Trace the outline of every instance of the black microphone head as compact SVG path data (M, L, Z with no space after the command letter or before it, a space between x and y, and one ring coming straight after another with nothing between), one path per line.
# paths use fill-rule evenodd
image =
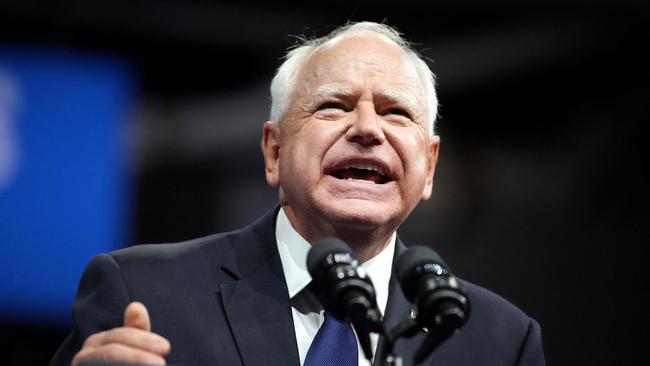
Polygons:
M367 359L372 360L373 354L369 333L380 331L382 322L381 314L377 306L375 291L372 282L347 244L338 238L330 237L324 237L313 244L307 256L307 266L312 279L310 289L322 305L325 311L338 318L352 323L357 334L362 349Z
M396 268L397 279L400 284L405 295L410 301L415 302L418 280L423 274L432 273L439 275L445 275L449 273L447 265L433 249L425 246L412 246L399 256L397 261Z
M432 249L423 246L411 247L399 257L396 266L396 275L406 297L417 306L417 323L424 328L429 329L430 333L418 349L414 358L414 364L420 363L436 348L465 324L470 314L470 303L460 283L450 272L446 264Z
M335 237L325 237L315 242L309 252L307 258L307 266L312 279L310 288L326 310L341 319L347 316L352 303L358 300L363 302L370 307L375 307L376 301L374 288L370 279L346 243Z
M320 277L321 271L336 263L352 263L352 261L356 261L349 246L343 240L333 237L325 237L316 241L309 250L307 258L307 265L310 275L314 278Z

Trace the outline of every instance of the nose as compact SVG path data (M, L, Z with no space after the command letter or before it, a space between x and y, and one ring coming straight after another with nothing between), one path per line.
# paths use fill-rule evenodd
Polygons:
M378 116L374 109L374 105L371 103L367 104L359 104L357 107L357 112L354 119L346 132L346 137L348 141L357 143L363 146L369 146L381 144L385 142L386 138L380 124Z

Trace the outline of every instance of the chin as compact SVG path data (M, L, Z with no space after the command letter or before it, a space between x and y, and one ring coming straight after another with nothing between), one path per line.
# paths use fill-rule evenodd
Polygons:
M335 205L331 205L324 209L327 220L336 227L348 229L354 229L362 231L373 231L391 224L397 216L393 209L384 205L378 205L378 203L359 200L346 200Z

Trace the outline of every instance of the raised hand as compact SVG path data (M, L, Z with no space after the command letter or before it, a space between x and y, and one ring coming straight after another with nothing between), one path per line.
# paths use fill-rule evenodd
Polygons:
M70 366L77 366L82 360L91 359L98 359L129 363L134 363L150 365L165 365L165 356L170 352L171 346L168 340L157 334L151 332L151 326L149 317L146 307L138 302L133 302L125 309L123 326L94 334L87 338L82 348L73 358Z

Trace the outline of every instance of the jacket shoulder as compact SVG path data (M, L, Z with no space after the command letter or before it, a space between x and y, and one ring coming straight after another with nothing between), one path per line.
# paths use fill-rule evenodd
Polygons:
M240 234L240 230L226 233L215 234L191 240L173 243L153 244L142 244L122 249L109 253L103 256L113 260L132 299L139 299L144 300L151 295L174 291L179 292L188 291L192 288L186 284L191 284L195 286L208 286L210 282L215 283L224 283L233 280L232 276L222 268L232 267L235 261L233 255L233 248Z
M480 286L461 280L471 304L471 313L469 319L457 336L453 337L440 349L440 353L449 356L454 353L459 365L473 365L475 360L484 360L483 364L515 364L519 365L522 360L531 359L536 360L530 365L543 365L544 361L539 326L537 322L516 306L499 295Z
M240 230L230 232L214 234L202 237L184 241L170 243L140 244L125 248L108 253L119 265L127 265L133 262L163 262L174 261L198 255L205 255L206 250L207 251L220 257L219 253L225 253L231 250L236 240L240 233Z
M521 321L525 323L531 318L526 313L506 299L492 291L480 286L467 281L461 280L472 303L472 311L477 310L480 317L486 317L498 319L506 316L508 319Z
M502 338L503 335L516 337L512 339L520 339L525 336L532 320L525 312L501 296L485 288L467 281L461 281L464 286L471 303L471 312L469 325L476 325L481 327L483 332L487 329L494 329L495 335L500 334Z

